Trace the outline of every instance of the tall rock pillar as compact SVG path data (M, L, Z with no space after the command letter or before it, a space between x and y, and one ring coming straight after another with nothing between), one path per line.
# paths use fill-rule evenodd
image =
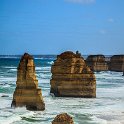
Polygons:
M45 109L45 105L43 99L41 91L42 90L38 88L38 80L36 78L35 71L35 67L33 57L27 53L25 53L22 57L20 61L19 65L17 69L17 75L16 88L14 93L13 96L12 106L17 107L27 106L25 107L29 110L43 110Z

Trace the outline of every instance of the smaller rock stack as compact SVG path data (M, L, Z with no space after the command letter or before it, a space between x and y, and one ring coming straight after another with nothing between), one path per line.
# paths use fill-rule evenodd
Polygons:
M124 74L124 55L115 55L111 57L109 66L109 70L112 71L123 72L123 76Z
M57 56L57 58L52 66L51 70L52 74L52 78L50 82L51 86L51 91L49 91L55 95L55 96L62 97L79 97L92 98L96 97L96 81L95 76L88 66L86 65L84 60L78 52L76 54L70 51L67 51Z
M36 79L35 70L35 66L34 64L33 57L27 53L25 53L22 57L19 64L17 72L17 79L15 93L14 91L13 97L12 106L17 107L27 106L25 107L29 110L44 110L45 108L45 106L41 92L41 89L38 88L38 80Z
M86 63L90 68L92 71L97 71L95 72L100 71L108 71L108 65L106 61L105 60L105 56L103 55L92 55L88 56L88 58L86 59Z
M70 116L66 113L62 113L62 114L56 116L54 120L53 119L52 124L74 124L72 117Z

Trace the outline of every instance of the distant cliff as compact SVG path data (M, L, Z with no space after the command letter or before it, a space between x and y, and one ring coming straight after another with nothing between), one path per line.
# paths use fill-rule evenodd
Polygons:
M115 55L111 57L109 65L109 70L111 71L124 72L124 55Z
M103 55L92 55L88 56L88 58L86 59L86 63L90 68L92 71L108 71L108 65L106 61L105 60L105 56Z

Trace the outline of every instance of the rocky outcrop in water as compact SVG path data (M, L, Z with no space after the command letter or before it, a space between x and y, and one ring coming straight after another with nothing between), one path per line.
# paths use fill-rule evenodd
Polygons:
M86 59L86 63L90 68L92 71L108 71L108 65L106 61L105 60L105 56L103 55L92 55L88 56L88 58Z
M66 113L62 113L62 114L56 116L54 120L53 119L52 124L74 124L72 117L70 116Z
M111 71L124 72L124 55L115 55L111 57L109 67L110 72Z
M26 53L22 56L22 57L19 64L17 72L17 79L15 93L14 91L13 97L12 106L17 107L27 106L25 107L29 110L44 110L45 108L45 106L41 92L41 89L38 88L38 80L36 78L35 72L35 68L34 61L32 56Z
M51 86L51 91L49 91L55 95L55 96L72 97L84 97L89 98L96 97L96 81L95 76L88 66L86 65L84 60L78 52L76 54L70 51L67 51L57 56L57 58L52 66L51 70L52 74L52 78L50 82Z

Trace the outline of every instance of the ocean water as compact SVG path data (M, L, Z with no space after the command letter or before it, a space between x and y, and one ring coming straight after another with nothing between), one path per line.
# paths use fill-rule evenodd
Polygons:
M39 87L42 89L42 93L44 98L46 108L45 111L29 111L25 109L25 107L21 108L17 108L15 109L11 108L11 104L13 96L13 93L15 89L16 85L16 79L17 67L19 63L20 57L21 56L0 56L0 124L51 124L51 122L57 114L59 114L63 112L65 113L66 112L72 116L74 120L75 124L124 124L124 77L123 77L121 72L109 72L111 71L103 72L97 72L95 73L97 82L97 97L92 99L82 98L65 98L60 97L58 98L50 95L50 83L51 75L50 71L51 67L52 64L55 59L55 56L35 56L36 75L38 79L39 83Z

